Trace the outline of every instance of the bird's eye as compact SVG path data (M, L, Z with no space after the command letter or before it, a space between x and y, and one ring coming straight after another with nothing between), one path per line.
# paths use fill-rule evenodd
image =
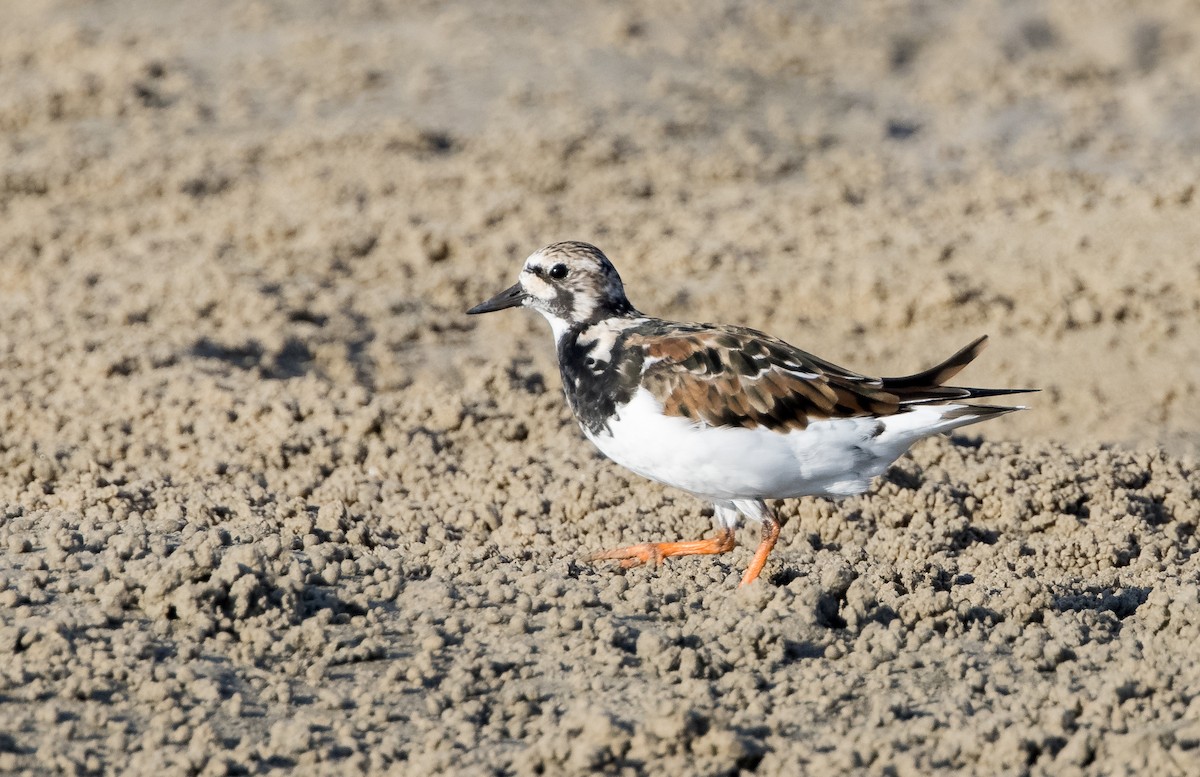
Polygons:
M562 264L556 264L550 269L549 274L550 277L557 280L565 278L568 273L568 269L566 265Z

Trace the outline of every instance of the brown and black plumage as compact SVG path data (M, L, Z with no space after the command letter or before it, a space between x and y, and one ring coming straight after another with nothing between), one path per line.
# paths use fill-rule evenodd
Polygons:
M988 337L980 337L937 366L907 377L873 378L842 368L756 330L722 325L673 325L667 333L652 325L634 326L625 337L626 348L642 348L647 365L643 371L642 385L662 402L664 414L681 416L714 426L764 427L775 430L805 429L811 420L893 415L913 405L964 400L1025 392L1021 389L983 389L943 385L983 351Z

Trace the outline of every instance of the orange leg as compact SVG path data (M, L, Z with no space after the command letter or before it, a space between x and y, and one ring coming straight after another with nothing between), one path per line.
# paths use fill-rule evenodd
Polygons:
M757 579L764 566L768 556L774 547L780 534L781 526L772 513L767 513L763 520L762 529L762 540L756 552L741 581L740 586L748 585Z
M724 528L715 536L700 540L676 542L647 543L597 552L587 557L586 561L619 560L622 568L628 568L646 564L660 565L664 559L670 556L720 554L732 550L735 545L735 537L733 528Z

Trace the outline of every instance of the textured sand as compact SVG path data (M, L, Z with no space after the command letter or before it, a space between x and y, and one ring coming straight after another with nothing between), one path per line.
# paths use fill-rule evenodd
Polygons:
M761 5L620 2L580 5L73 2L6 5L0 59L0 773L237 773L558 774L1183 774L1200 772L1200 472L1200 86L1200 15L1190 3L990 3ZM860 371L901 374L930 364L984 331L994 343L963 377L978 385L1039 385L1032 410L920 446L863 498L783 503L789 523L760 585L736 590L756 535L728 556L620 572L579 562L582 552L625 542L703 536L710 523L701 503L623 472L589 448L564 407L546 325L527 312L468 319L461 311L511 283L521 258L543 244L568 237L599 243L622 270L635 305L661 316L751 324Z

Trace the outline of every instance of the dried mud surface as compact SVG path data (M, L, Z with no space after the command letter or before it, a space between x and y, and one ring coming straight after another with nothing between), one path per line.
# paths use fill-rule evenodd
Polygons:
M6 6L0 55L0 773L792 774L1195 774L1200 767L1200 473L1200 197L1200 17L1190 3L978 4L470 3L88 3L64 1ZM522 311L470 320L461 311L510 283L523 256L549 241L571 238L599 243L621 268L635 305L667 317L752 324L863 372L905 372L940 358L982 331L994 342L966 374L975 385L1039 385L1031 410L916 449L862 498L781 504L789 524L760 584L738 591L754 529L732 555L623 572L579 562L584 551L635 541L702 536L710 522L699 502L621 471L587 446L564 406L545 324Z

